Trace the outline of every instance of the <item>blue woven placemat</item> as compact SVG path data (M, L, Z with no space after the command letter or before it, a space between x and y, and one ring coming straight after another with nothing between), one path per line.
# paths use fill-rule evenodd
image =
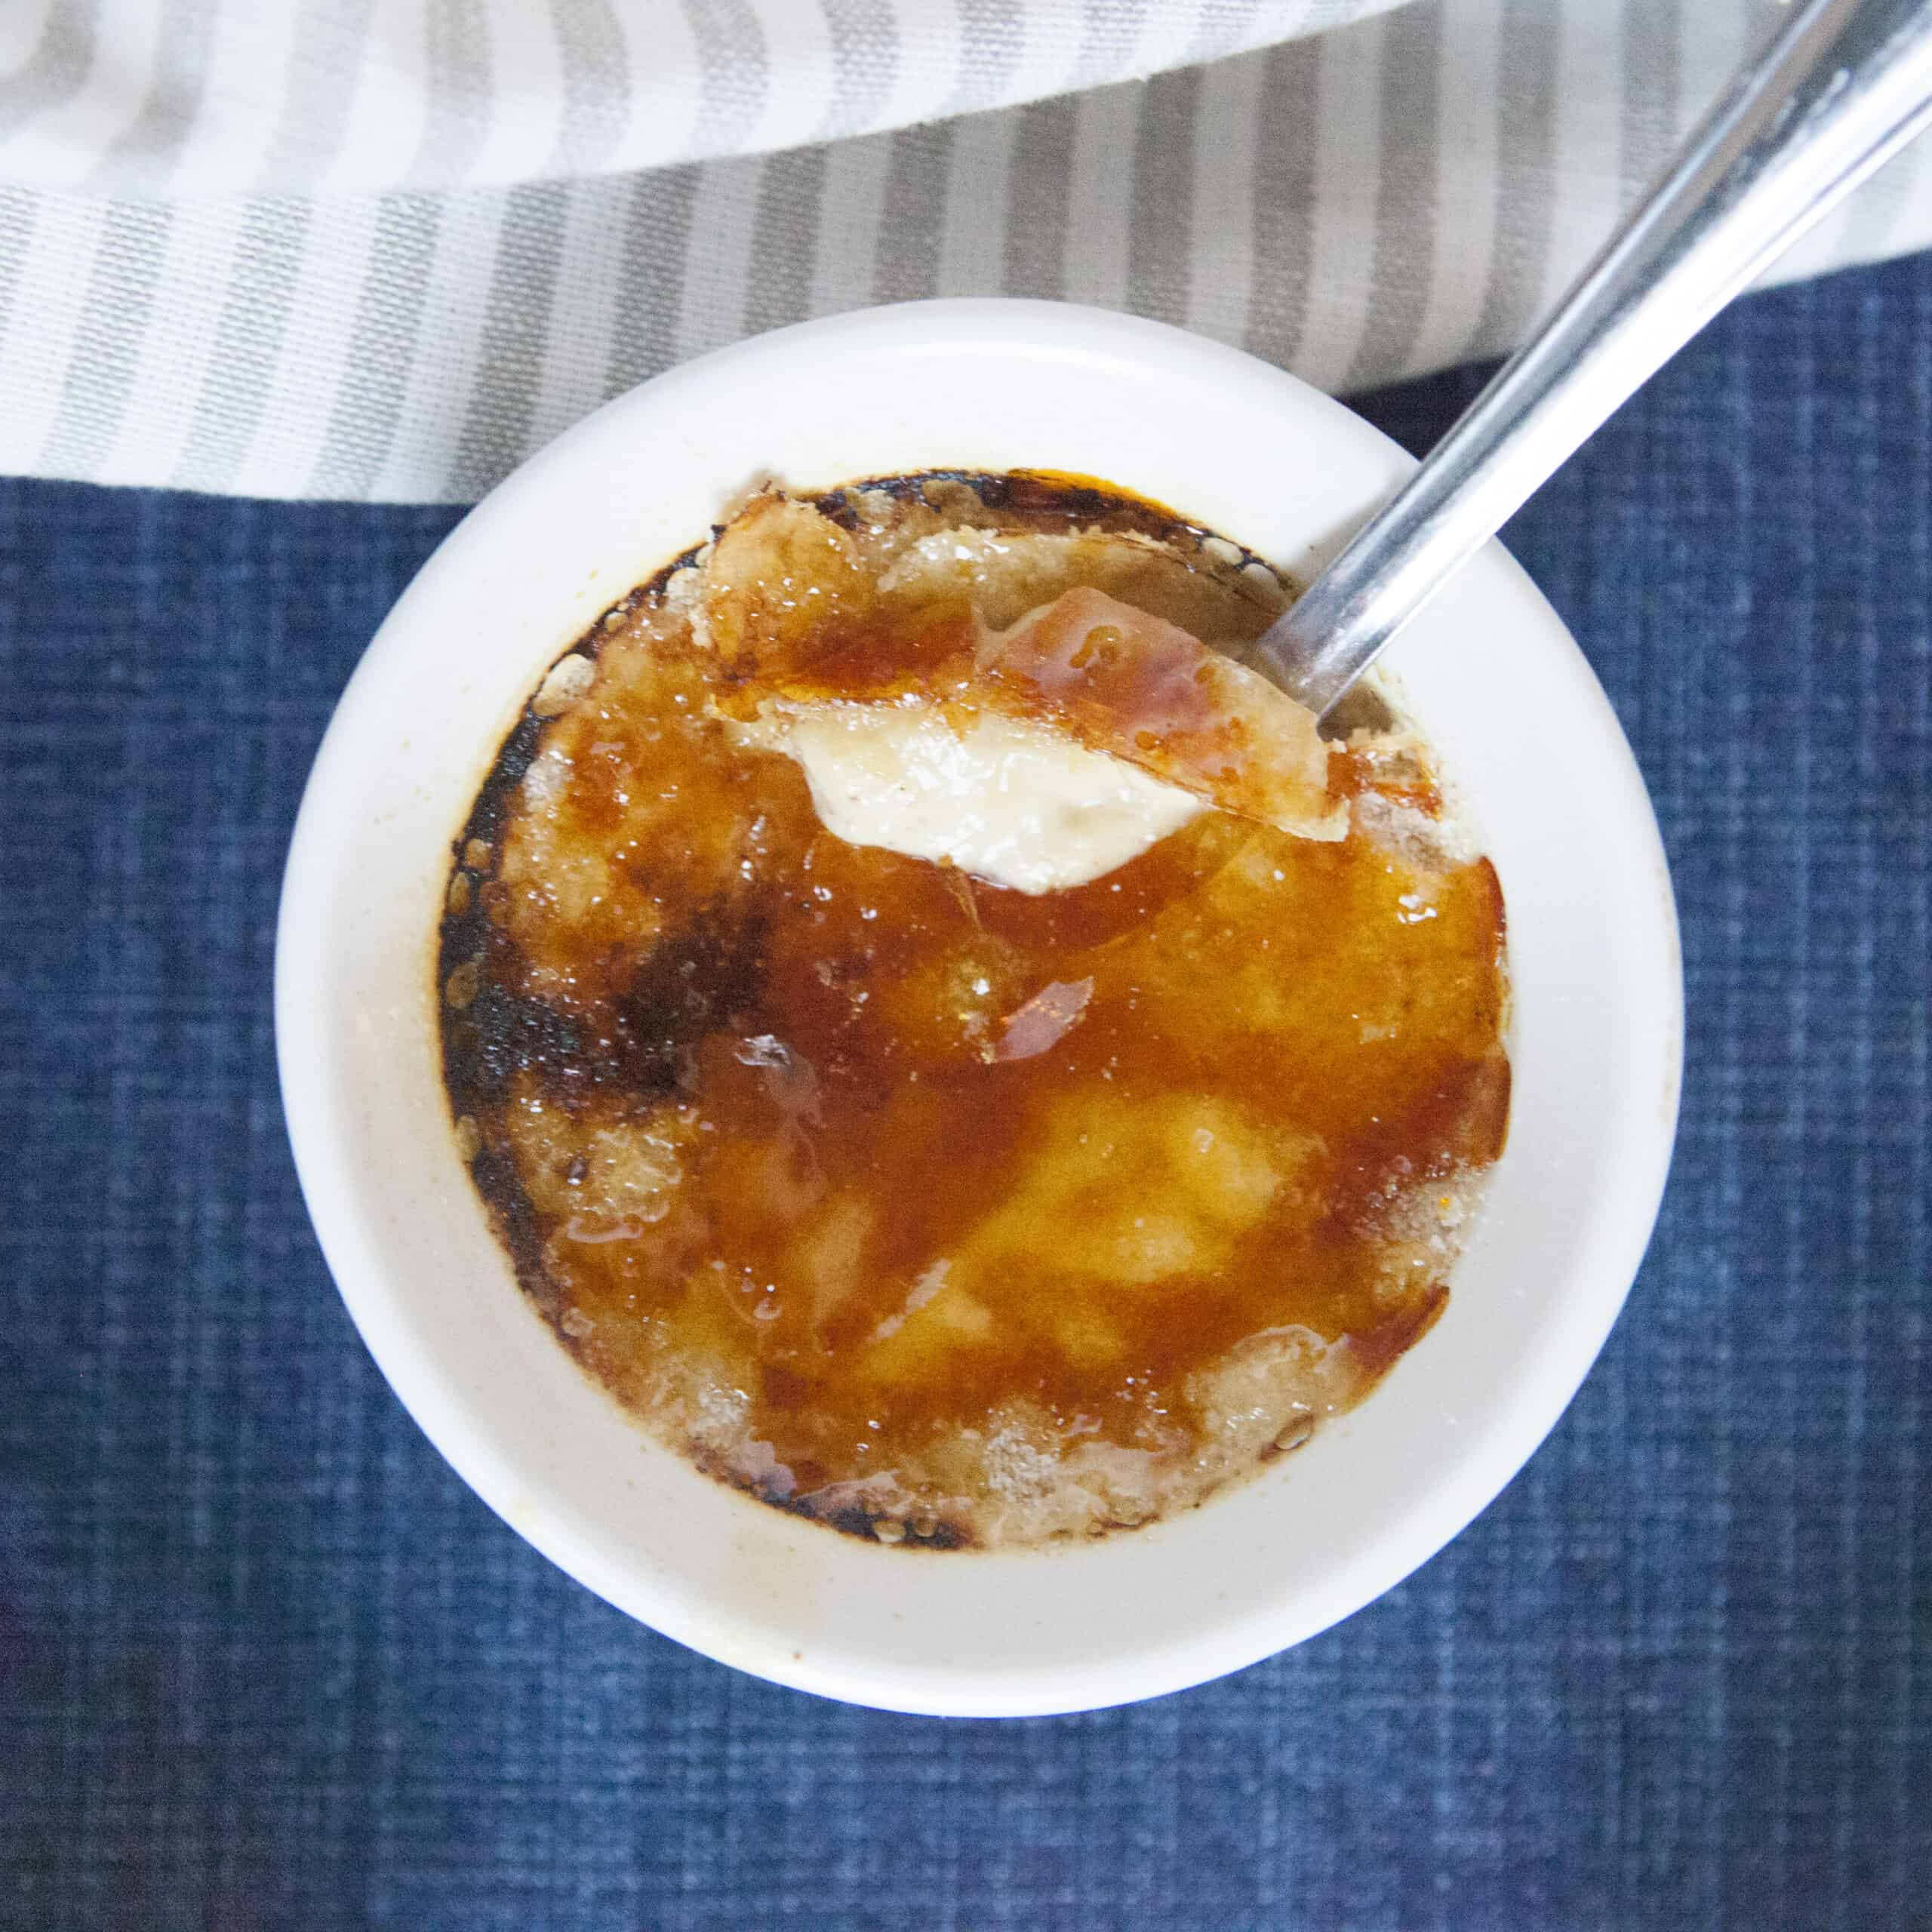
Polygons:
M25 1927L1377 1927L1924 1926L1932 1909L1932 1378L1927 1006L1932 977L1932 260L1916 260L1755 300L1723 321L1600 436L1509 534L1607 684L1656 794L1684 914L1691 1041L1681 1146L1660 1229L1626 1315L1569 1417L1506 1494L1441 1558L1344 1627L1235 1678L1143 1707L1061 1721L947 1724L842 1709L737 1676L631 1624L553 1571L468 1494L386 1392L330 1287L295 1189L274 1085L269 977L278 873L300 786L333 700L383 611L453 518L445 511L281 506L0 484L0 1921ZM1460 375L1373 400L1379 420L1426 443L1472 391Z

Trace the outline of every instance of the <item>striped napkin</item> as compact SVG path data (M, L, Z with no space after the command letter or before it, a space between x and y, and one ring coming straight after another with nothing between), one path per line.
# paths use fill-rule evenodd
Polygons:
M597 402L681 359L761 329L881 300L1000 292L1088 301L1162 318L1245 346L1329 389L1353 389L1505 349L1575 271L1782 10L1776 0L0 0L0 469L271 496L466 501ZM1932 152L1909 149L1779 267L1786 276L1932 243Z

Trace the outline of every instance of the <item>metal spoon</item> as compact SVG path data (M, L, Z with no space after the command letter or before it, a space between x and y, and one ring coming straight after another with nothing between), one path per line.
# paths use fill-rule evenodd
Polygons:
M1258 642L1257 665L1318 715L1327 712L1434 592L1636 388L1844 195L1932 121L1932 0L1809 0L1739 78L1693 136L1660 184L1619 229L1540 329L1509 361L1411 476Z

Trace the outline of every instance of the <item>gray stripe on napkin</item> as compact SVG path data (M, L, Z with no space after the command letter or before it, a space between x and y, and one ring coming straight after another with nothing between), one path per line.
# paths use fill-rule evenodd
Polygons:
M1676 35L1657 32L1655 23L1634 12L1626 15L1623 24L1620 173L1623 201L1632 204L1649 187L1678 145L1680 77L1679 45Z
M826 171L825 151L821 148L806 148L767 157L762 164L752 243L752 276L743 323L749 334L801 320L809 313L813 272L822 211Z
M323 448L305 485L308 495L357 497L368 495L389 453L414 361L420 325L444 215L441 197L411 194L383 196L339 395L330 419Z
M82 87L94 62L100 0L74 0L73 5L56 0L42 33L24 63L11 75L0 75L0 137L32 117L43 115L71 98Z
M1005 238L1001 293L1018 296L1057 300L1065 294L1069 191L1077 110L1071 100L1063 98L1035 104L1020 111L1004 211Z
M1226 58L1249 44L1257 14L1262 10L1262 0L1205 0L1193 34L1186 49L1186 60L1190 66Z
M137 118L113 141L89 178L89 186L103 188L150 173L154 182L163 181L194 124L202 94L214 18L201 0L162 0L156 70Z
M40 214L40 199L26 191L0 185L0 342L5 341L16 295Z
M1366 322L1345 383L1351 389L1374 383L1381 370L1407 363L1432 294L1434 272L1433 253L1440 218L1438 183L1441 140L1438 97L1442 20L1433 8L1398 12L1390 21L1380 50L1380 173Z
M829 140L874 125L883 112L898 69L900 48L897 23L888 0L824 0L824 13L832 54L833 88L819 138Z
M497 238L495 263L482 325L480 380L473 392L448 478L448 495L460 501L478 497L514 465L526 447L543 372L550 322L557 296L568 185L556 182L530 185L511 192Z
M616 318L602 394L620 394L669 365L674 352L682 282L674 266L683 263L690 241L693 208L700 170L693 165L638 177L620 201L621 263L615 281Z
M1140 117L1132 170L1133 213L1129 232L1128 305L1137 312L1177 325L1185 321L1189 306L1195 158L1192 133L1201 91L1198 69L1188 69L1156 76L1140 91Z
M557 143L548 165L557 174L586 174L598 170L620 143L629 121L629 102L623 84L628 75L623 32L611 0L552 0L551 12L561 70L561 118Z
M306 250L312 210L306 202L260 202L248 205L235 251L235 279L227 292L186 448L170 481L175 486L216 492L229 488L254 442L273 395L275 373Z
M1004 0L954 0L959 11L958 79L951 94L937 112L943 115L954 115L994 105L1009 97L1009 84L1021 60L1026 30L1024 11Z
M374 0L305 0L278 93L277 123L260 171L258 186L271 192L277 183L306 178L318 180L343 151L354 81L370 31Z
M98 469L115 444L132 390L157 288L165 264L174 212L163 204L130 203L114 205L103 229L55 418L42 448L42 462L48 474L86 475Z
M1539 305L1557 199L1555 135L1560 27L1540 0L1507 0L1503 11L1501 63L1497 105L1499 151L1506 157L1497 174L1491 270L1475 336L1479 353L1511 342L1533 317Z
M439 186L462 181L488 132L491 114L491 72L487 17L481 0L429 0L425 22L426 115L423 135L408 178L412 183Z
M891 167L871 293L872 300L881 302L922 299L937 294L939 254L946 206L954 130L952 124L904 130L891 135Z
M744 0L685 0L700 62L700 107L692 143L696 154L706 157L735 152L754 127L764 111L771 81L765 39L758 16Z
M1130 69L1133 51L1144 28L1150 0L1086 0L1080 50L1072 81L1075 88L1084 88L1115 79Z
M1321 43L1280 46L1267 55L1252 214L1254 277L1247 309L1246 346L1274 360L1291 365L1300 340L1306 309L1314 217L1314 193Z

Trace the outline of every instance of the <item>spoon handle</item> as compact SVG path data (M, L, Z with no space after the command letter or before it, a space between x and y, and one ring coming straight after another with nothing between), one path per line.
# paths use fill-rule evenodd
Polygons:
M1932 0L1809 0L1740 76L1694 135L1661 183L1620 228L1540 328L1497 374L1409 479L1260 640L1257 654L1278 683L1319 715L1330 709L1423 603L1624 400L1776 257L1932 119Z

